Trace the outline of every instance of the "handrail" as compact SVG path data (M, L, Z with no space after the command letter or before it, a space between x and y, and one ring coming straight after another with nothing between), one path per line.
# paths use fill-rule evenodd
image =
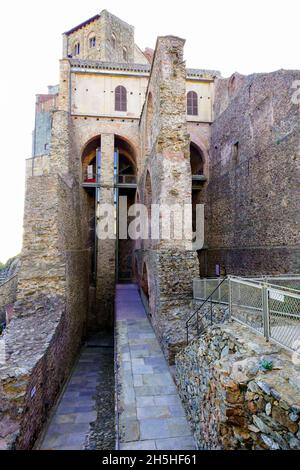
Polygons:
M198 327L199 319L198 314L199 312L206 303L208 303L209 299L211 299L213 295L226 280L228 280L228 279L227 275L218 285L210 294L205 300L193 313L188 319L186 322L187 339L187 343L188 345L188 340L189 324L192 319L196 316L197 316L197 329ZM204 316L200 317L203 318L203 317Z

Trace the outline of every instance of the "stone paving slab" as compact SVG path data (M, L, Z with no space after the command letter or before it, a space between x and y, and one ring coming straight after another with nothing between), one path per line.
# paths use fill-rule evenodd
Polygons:
M97 401L100 387L103 394L108 393L105 387L109 387L105 381L107 363L111 363L111 368L113 372L113 350L107 354L108 348L112 347L112 341L111 336L99 334L89 339L86 346L82 350L76 365L58 403L55 408L42 438L36 447L42 450L81 450L94 448L94 442L97 437L95 434L95 426L98 426L99 419L106 419L103 414L99 415L99 410ZM101 443L106 444L110 439L107 430L104 436L99 436L97 440L101 439ZM113 421L111 433L114 439L114 423ZM108 425L106 420L102 426Z
M188 422L169 368L151 325L146 316L136 285L118 285L116 293L116 321L118 373L119 445L120 450L196 450L195 443Z

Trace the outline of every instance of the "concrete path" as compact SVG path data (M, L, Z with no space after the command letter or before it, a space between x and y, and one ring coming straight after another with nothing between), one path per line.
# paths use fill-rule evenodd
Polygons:
M116 293L116 341L118 364L118 382L119 444L119 450L175 450L195 450L195 443L173 380L171 373L143 307L136 285L118 285Z
M81 450L98 449L113 450L115 445L115 425L113 417L114 407L113 395L114 391L113 376L113 359L112 338L104 335L90 340L82 350L69 381L66 386L50 418L44 433L36 447L42 450ZM109 372L110 378L106 377Z

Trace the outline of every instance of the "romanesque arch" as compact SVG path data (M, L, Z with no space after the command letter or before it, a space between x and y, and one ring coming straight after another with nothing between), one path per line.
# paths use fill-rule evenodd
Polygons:
M204 167L205 161L203 153L199 147L193 142L191 142L190 145L190 154L191 174L195 176L204 174Z

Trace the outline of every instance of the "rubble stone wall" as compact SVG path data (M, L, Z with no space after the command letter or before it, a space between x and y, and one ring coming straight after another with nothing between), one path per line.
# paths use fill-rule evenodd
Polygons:
M225 81L221 79L216 81L215 104L217 116L211 127L211 140L209 182L207 190L207 213L208 274L213 276L216 264L224 265L228 274L241 275L297 273L300 268L300 243L298 223L300 215L299 200L300 196L299 105L293 102L292 97L295 92L292 83L300 78L299 71L280 71L271 73L251 75L247 77L235 76Z
M16 299L17 289L18 278L16 274L13 277L7 280L2 284L0 286L0 323L5 321L6 319L6 311L5 307L14 303Z
M274 343L267 343L264 338L236 322L210 327L201 337L191 343L176 356L176 379L179 391L194 431L195 438L199 449L300 449L300 395L299 366L294 365L289 354ZM270 371L263 368L262 359L272 364Z
M81 344L83 321L79 308L74 309L74 300L71 295L81 296L80 290L69 295L69 305L60 297L40 297L33 300L20 302L15 308L22 311L27 310L27 316L16 315L0 339L1 354L0 363L0 450L16 449L27 450L31 448L42 429L49 412L70 372L75 357Z
M142 152L143 156L138 187L141 202L148 206L152 203L171 207L177 204L180 208L191 203L191 171L189 159L189 139L186 120L186 71L183 56L184 40L171 36L158 38L146 100L140 123ZM171 363L174 359L174 353L182 342L182 324L184 315L179 309L192 298L192 278L199 273L197 253L188 250L186 241L191 239L191 234L186 234L186 239L177 239L172 231L170 239L150 240L143 240L136 253L137 269L140 286L145 281L141 278L146 264L148 276L149 310L152 322L165 353ZM179 213L172 215L174 225L179 225ZM162 219L166 219L167 213L162 212Z

